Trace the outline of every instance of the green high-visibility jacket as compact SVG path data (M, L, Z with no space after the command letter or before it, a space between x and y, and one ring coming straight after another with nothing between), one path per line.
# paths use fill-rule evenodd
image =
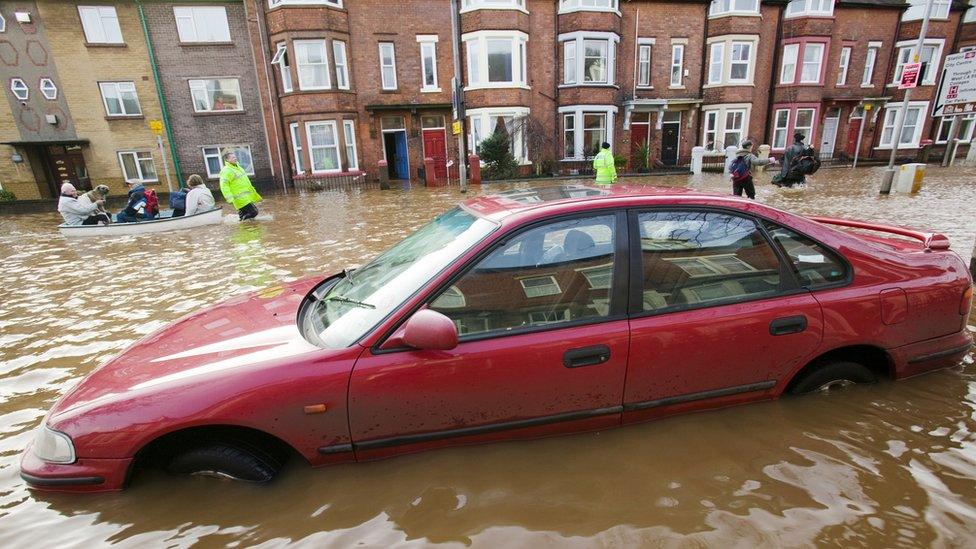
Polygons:
M233 165L229 163L225 163L220 173L220 186L221 192L226 201L232 204L235 208L239 210L249 204L259 202L263 199L255 189L251 183L244 169L238 165Z
M612 184L616 181L617 177L614 159L612 152L608 149L602 149L593 160L593 168L596 175L596 184L601 184L608 185Z

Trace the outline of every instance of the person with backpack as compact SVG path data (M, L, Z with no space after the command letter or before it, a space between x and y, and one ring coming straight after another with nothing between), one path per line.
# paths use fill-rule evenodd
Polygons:
M186 207L186 198L189 191L186 186L181 185L181 187L175 192L170 193L169 200L169 204L172 211L172 217L179 217L185 215Z
M116 221L120 223L145 221L153 219L158 210L158 202L155 192L151 190L147 191L141 182L137 180L127 180L126 184L128 188L128 201L126 207L116 215Z
M797 169L799 160L804 154L807 148L803 142L805 135L799 131L794 134L794 142L784 153L782 168L779 178L774 178L773 183L779 186L793 187L793 185L805 183L805 174Z
M230 203L238 210L239 218L242 221L256 217L259 212L254 203L260 202L262 198L257 192L251 183L244 168L238 164L238 160L234 151L228 150L223 153L224 165L220 173L220 189L226 201Z
M595 183L598 185L611 185L615 183L617 179L614 156L610 150L611 146L608 142L604 142L599 153L594 157L593 164L593 168L596 175Z
M733 186L733 195L742 196L744 191L748 199L755 199L755 188L752 175L752 169L757 166L771 165L776 163L776 159L772 157L765 159L758 158L753 152L753 142L748 139L741 143L740 147L736 153L736 157L732 162L730 166L730 174Z

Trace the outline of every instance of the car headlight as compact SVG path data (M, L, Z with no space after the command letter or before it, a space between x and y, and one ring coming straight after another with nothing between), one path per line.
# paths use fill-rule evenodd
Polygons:
M42 425L38 430L34 440L33 451L36 456L42 460L54 463L71 463L75 461L76 457L72 441L68 436L60 432L50 429L46 425Z

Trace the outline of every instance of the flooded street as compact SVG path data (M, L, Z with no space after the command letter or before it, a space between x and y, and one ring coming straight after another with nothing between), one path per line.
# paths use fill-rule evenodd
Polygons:
M313 469L294 458L275 482L260 486L143 472L125 492L95 495L30 493L19 476L18 459L50 405L88 372L136 340L191 311L241 293L361 264L461 199L456 189L336 191L268 197L261 210L274 220L244 225L227 224L196 231L105 239L67 240L58 234L55 213L0 217L0 506L0 547L133 547L424 546L435 544L484 547L701 546L732 547L781 546L976 547L976 365L966 364L910 380L673 418L599 433L435 451L378 462ZM968 263L976 233L976 168L929 169L923 192L916 196L877 196L882 168L821 170L804 190L777 189L758 177L758 200L787 210L929 228L944 233ZM624 179L627 184L682 185L725 192L730 184L719 174ZM486 185L468 194L512 187Z

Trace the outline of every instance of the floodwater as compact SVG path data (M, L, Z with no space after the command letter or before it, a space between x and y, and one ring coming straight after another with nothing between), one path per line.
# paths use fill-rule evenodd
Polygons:
M422 546L435 545L493 547L610 546L723 547L790 546L955 547L976 545L976 367L973 362L911 380L685 416L605 432L436 451L379 462L315 469L294 459L275 483L259 486L149 472L138 476L126 492L98 495L56 495L29 492L18 476L19 455L52 402L99 364L145 334L193 310L241 293L362 263L461 198L456 189L360 190L270 197L262 207L274 220L245 225L222 225L192 232L98 240L66 240L57 234L55 213L0 217L0 547L135 547ZM926 227L945 232L968 262L976 229L976 168L929 169L925 188L919 196L877 196L880 169L823 169L805 190L782 190L760 182L758 199L789 210ZM725 190L724 178L716 175L652 177L628 182Z

